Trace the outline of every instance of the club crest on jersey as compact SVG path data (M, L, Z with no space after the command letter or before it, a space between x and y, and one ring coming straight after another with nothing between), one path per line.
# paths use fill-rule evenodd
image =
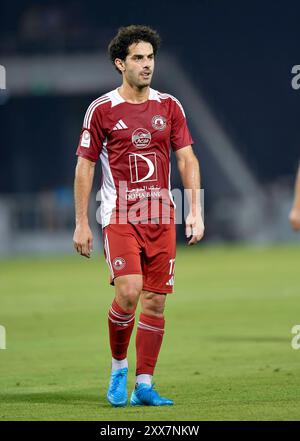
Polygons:
M116 257L113 261L113 266L115 270L120 270L124 268L126 264L126 262L124 258L120 257Z
M136 128L132 134L132 141L133 145L137 148L146 148L150 145L151 141L151 135L149 131L143 128Z
M157 115L152 118L152 127L157 130L164 130L166 127L166 118L162 116L158 115Z
M81 143L80 145L83 147L88 148L90 147L90 134L88 130L84 130L82 134Z

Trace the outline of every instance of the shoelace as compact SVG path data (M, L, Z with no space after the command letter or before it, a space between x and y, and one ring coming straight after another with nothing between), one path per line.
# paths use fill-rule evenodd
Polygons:
M151 391L150 391L152 396L157 397L155 398L160 398L160 396L156 390L155 389L155 384L154 382L151 386Z
M111 389L111 392L115 392L115 391L118 387L120 382L125 375L126 377L127 372L123 371L120 371L118 374L113 377L113 381Z
M150 393L153 398L159 398L159 399L161 398L157 391L155 389L155 383L151 384L151 385L149 389L148 388L144 388L144 390Z

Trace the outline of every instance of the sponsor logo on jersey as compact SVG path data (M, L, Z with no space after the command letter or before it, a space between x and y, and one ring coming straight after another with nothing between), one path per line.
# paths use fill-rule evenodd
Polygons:
M113 132L115 130L119 130L128 129L127 125L120 119L117 123L113 128Z
M140 154L134 153L129 155L129 162L131 178L131 183L139 183L144 182L157 181L157 166L156 153L154 152L152 153L148 153Z
M136 128L132 134L132 141L133 145L137 148L146 148L150 145L151 141L151 136L150 132L146 129L142 128Z
M84 130L82 134L81 143L80 145L83 147L88 148L90 147L90 134L88 130Z
M166 127L166 118L162 116L158 115L157 115L152 118L152 127L157 130L164 130Z
M113 261L113 266L115 270L120 270L124 268L126 264L126 262L124 258L120 257L116 257Z

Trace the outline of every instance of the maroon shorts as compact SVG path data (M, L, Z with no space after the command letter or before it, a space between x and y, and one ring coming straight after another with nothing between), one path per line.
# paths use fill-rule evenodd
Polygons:
M166 224L129 224L109 224L103 230L103 240L105 257L111 273L110 280L110 284L114 286L114 279L117 277L132 274L139 274L143 275L143 289L148 291L160 293L172 293L174 282L174 271L176 251L176 227L174 223Z

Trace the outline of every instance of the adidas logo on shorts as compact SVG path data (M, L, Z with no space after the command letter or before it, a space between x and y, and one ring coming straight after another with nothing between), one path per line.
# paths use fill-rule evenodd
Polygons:
M172 276L166 284L168 286L174 286L174 276Z

